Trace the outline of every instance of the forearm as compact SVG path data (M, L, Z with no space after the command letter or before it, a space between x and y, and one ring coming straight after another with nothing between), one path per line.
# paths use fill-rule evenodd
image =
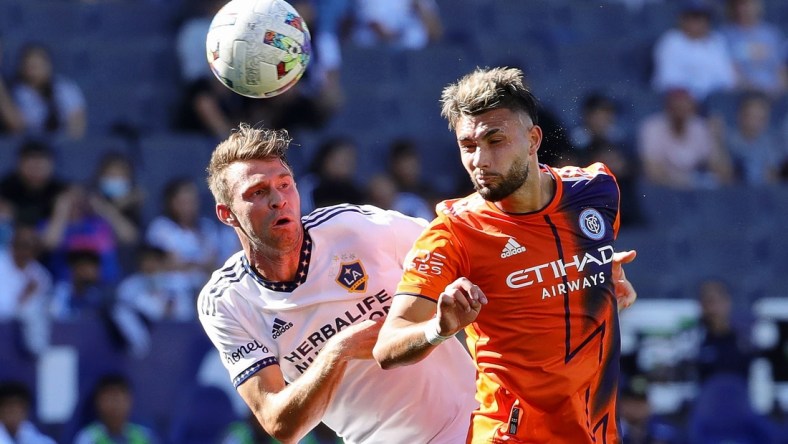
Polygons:
M430 344L424 332L430 321L415 323L399 319L388 320L382 328L376 344L373 350L373 356L381 368L388 369L416 363L428 356L437 345Z
M253 407L255 415L268 433L283 443L296 442L302 438L320 422L332 400L347 368L347 361L337 350L324 348L318 355L316 359L300 377L277 393L268 394L264 408L260 405Z

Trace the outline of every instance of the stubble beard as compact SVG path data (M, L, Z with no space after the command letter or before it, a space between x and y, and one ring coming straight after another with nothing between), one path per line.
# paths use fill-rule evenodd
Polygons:
M520 188L527 180L529 173L530 165L521 159L517 159L511 166L507 172L502 176L502 180L498 183L484 186L480 185L473 176L471 178L475 189L481 197L490 202L498 202L508 197Z

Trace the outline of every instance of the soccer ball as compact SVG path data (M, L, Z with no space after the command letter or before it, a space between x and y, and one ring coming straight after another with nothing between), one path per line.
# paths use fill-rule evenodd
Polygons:
M241 95L254 98L263 98L276 96L291 88L301 77L309 64L311 53L310 34L305 22L295 9L284 0L231 0L213 18L206 39L207 58L213 73L224 85Z

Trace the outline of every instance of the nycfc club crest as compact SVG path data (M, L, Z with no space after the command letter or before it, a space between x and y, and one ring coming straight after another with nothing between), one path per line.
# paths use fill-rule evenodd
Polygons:
M581 212L578 220L581 231L589 238L593 240L599 240L603 238L606 232L604 221L600 213L596 209L588 208Z
M368 277L359 259L351 262L343 262L340 264L338 273L335 281L352 293L362 293L366 291L367 285Z

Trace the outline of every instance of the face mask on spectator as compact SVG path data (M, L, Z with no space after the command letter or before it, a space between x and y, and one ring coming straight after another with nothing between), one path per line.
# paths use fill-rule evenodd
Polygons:
M129 180L119 177L110 177L108 178L101 179L99 186L103 194L109 198L113 199L125 196L131 191L131 184Z

